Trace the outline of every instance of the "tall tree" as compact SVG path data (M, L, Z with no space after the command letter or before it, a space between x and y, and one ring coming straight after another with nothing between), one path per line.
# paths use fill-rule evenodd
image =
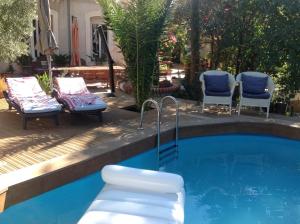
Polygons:
M32 22L36 15L36 0L1 0L0 3L0 52L0 61L4 62L8 62L13 61L18 57L24 54L28 54L28 45L27 41L31 34L33 29Z
M189 83L192 84L196 76L197 72L199 72L200 64L200 14L200 1L198 0L191 0L191 18L190 25L191 31L190 35L191 49L191 66L190 77L187 77Z

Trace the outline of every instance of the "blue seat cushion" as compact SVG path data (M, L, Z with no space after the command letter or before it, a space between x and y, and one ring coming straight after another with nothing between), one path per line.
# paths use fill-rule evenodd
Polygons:
M225 96L223 97L228 96L232 95L231 94L231 92L230 91L218 92L213 91L205 90L205 94L208 96Z
M267 75L266 77L255 77L243 74L242 76L242 80L243 92L245 92L255 94L260 94L265 93L265 90L267 86L268 79Z
M229 81L228 74L223 74L225 75L204 75L205 87L206 90L213 92L226 92L230 91L229 85Z
M243 92L243 97L247 98L260 99L268 99L270 98L270 94L267 92L257 94L251 93Z

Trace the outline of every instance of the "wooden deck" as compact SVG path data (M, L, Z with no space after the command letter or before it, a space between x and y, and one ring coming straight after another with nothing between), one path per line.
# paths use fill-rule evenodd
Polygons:
M123 133L126 127L120 127L120 113L122 113L122 119L132 119L136 114L118 109L119 107L132 104L132 100L125 97L120 96L116 98L109 98L105 99L108 103L109 109L103 113L104 123L99 123L96 117L89 117L85 116L79 117L74 117L67 113L62 113L60 117L60 126L55 126L52 120L47 118L34 120L28 122L28 130L23 130L21 124L21 116L18 115L15 110L9 111L5 100L0 99L0 175L39 163L53 158L89 148L95 147L105 140L106 141L112 140Z
M103 122L99 123L96 117L74 117L67 113L60 114L60 126L55 126L52 120L47 118L28 122L28 130L22 130L21 118L14 110L9 111L5 100L0 99L0 175L62 156L76 152L83 152L88 149L105 150L100 148L103 143L111 142L116 144L126 138L131 132L136 134L139 117L139 114L123 110L118 108L133 104L133 99L123 94L117 93L117 97L113 98L104 98L108 104L108 108L103 114ZM259 115L255 112L254 116L242 116L239 118L234 114L231 118L225 110L218 113L212 110L212 114L207 113L204 115L199 113L199 106L195 106L195 102L189 102L181 101L181 115L180 120L181 124L190 124L210 122L222 122L222 119L237 121L241 119L244 121L251 121L266 122L265 115ZM274 114L268 122L286 123L295 127L300 127L300 117L293 118L281 117L277 118ZM146 115L151 121L148 125L153 128L155 133L154 119L150 115ZM170 119L174 122L174 116L169 116L163 119ZM173 128L174 123L169 122ZM150 113L154 117L156 113Z

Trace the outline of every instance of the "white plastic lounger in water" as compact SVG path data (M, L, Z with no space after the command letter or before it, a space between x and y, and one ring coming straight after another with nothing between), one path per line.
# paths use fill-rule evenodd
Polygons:
M102 170L102 178L106 184L102 190L95 199L77 224L184 224L184 199L185 195L184 188L184 183L182 177L178 175L169 173L154 171L131 168L114 165L107 165Z

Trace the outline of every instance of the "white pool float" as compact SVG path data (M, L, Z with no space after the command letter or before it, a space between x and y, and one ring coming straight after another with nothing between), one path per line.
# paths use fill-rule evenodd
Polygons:
M184 182L182 177L176 174L131 168L115 165L107 165L102 170L102 178L106 184L102 190L97 196L78 223L79 224L184 224L184 197L185 199Z

